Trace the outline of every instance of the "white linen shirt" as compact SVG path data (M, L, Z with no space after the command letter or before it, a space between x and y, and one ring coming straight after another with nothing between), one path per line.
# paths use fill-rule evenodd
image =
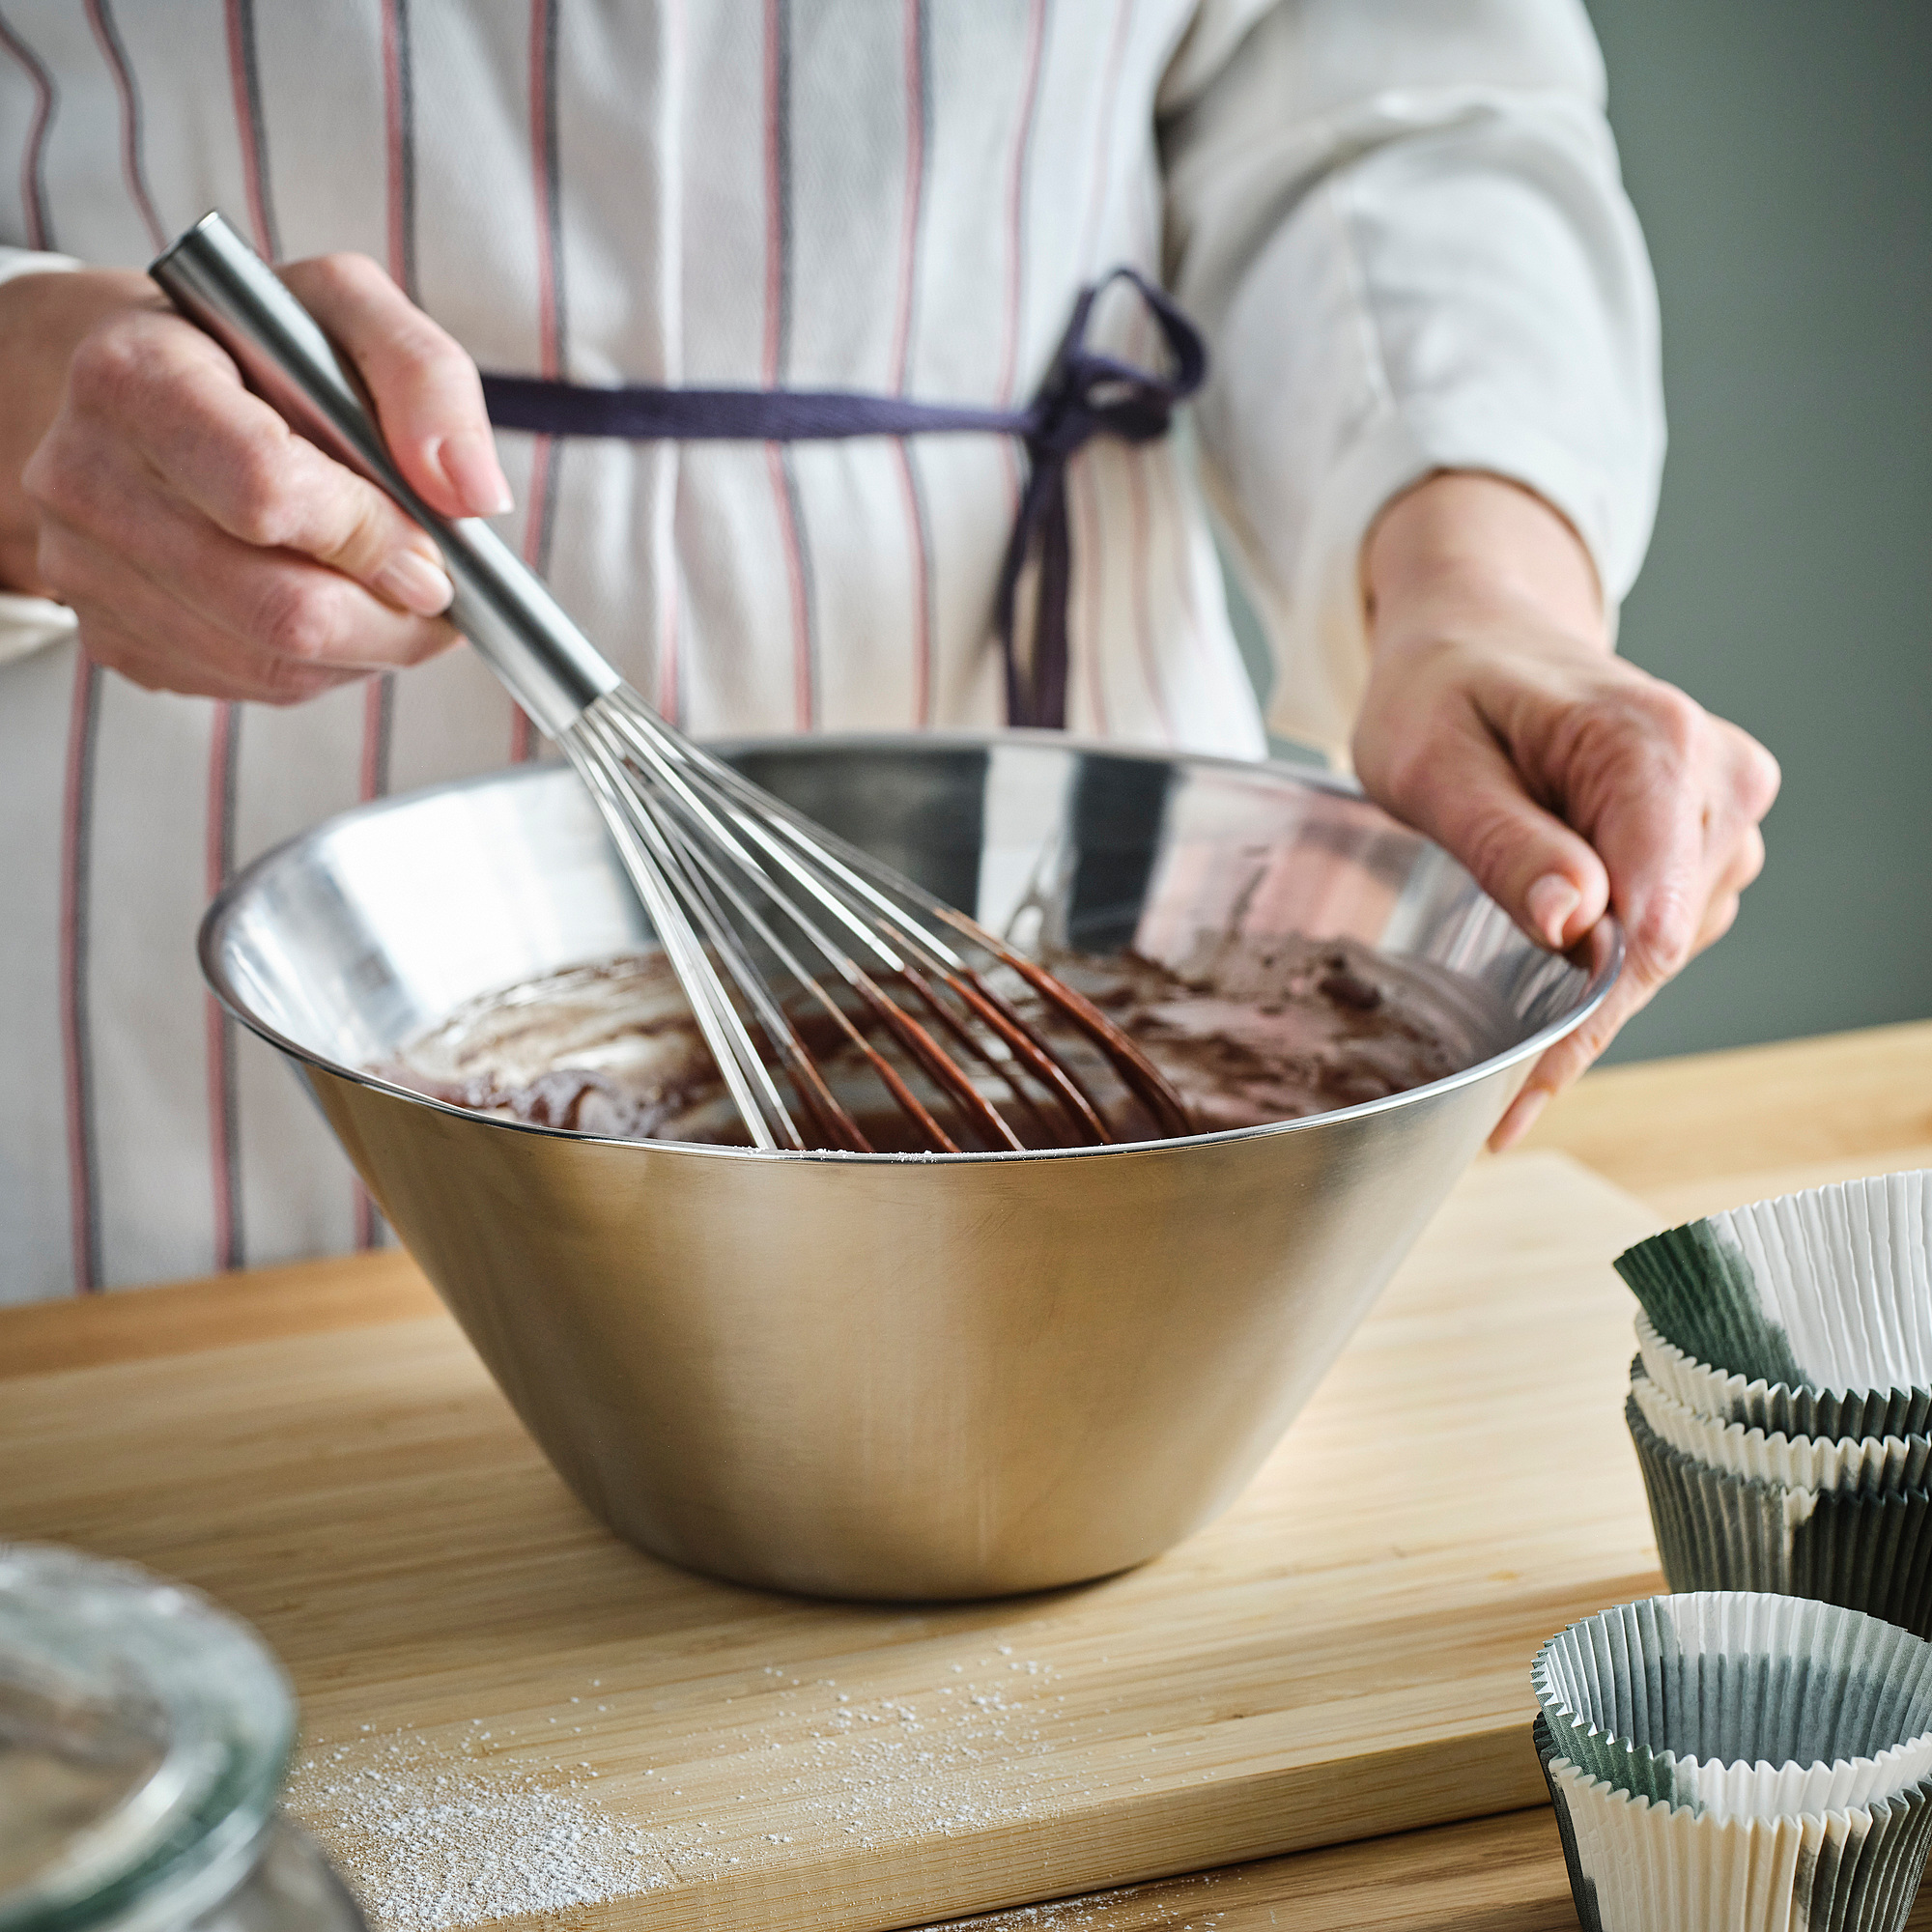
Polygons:
M368 251L487 368L591 383L845 387L1001 406L1023 402L1043 375L1079 287L1119 262L1162 279L1206 330L1213 368L1196 415L1201 462L1276 650L1275 728L1330 746L1345 742L1366 672L1356 559L1367 525L1391 495L1435 468L1475 468L1520 478L1581 532L1613 604L1632 583L1647 541L1662 447L1654 288L1604 116L1603 67L1579 0L0 0L1 276L71 263L138 265L213 206L276 259ZM383 1237L365 1198L287 1070L213 1009L195 968L193 929L210 895L255 852L360 799L478 771L541 750L469 651L286 711L145 693L78 660L68 612L34 598L0 596L0 1301L328 1253ZM685 446L503 436L517 507L500 525L633 684L694 732L1001 724L993 591L1022 476L1015 446L987 437ZM1264 746L1190 463L1172 442L1091 445L1072 464L1069 729L1131 742L1253 755ZM1130 301L1108 299L1099 333L1146 360L1154 339Z

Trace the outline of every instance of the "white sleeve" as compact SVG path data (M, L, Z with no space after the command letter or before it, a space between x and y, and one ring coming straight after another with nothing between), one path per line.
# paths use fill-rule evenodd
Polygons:
M55 270L72 270L84 266L77 259L62 254L0 245L0 284L19 275Z
M1367 674L1357 559L1368 526L1390 497L1435 469L1494 471L1532 488L1569 518L1591 551L1612 612L1634 580L1650 535L1664 440L1655 285L1605 119L1603 61L1578 0L1207 0L1161 88L1171 286L1207 330L1215 362L1199 414L1208 478L1274 645L1278 672L1268 720L1275 729L1328 746L1346 745Z
M74 613L62 605L43 599L0 591L0 665L20 658L71 635L75 627ZM77 269L82 264L69 256L0 246L0 284L22 274Z

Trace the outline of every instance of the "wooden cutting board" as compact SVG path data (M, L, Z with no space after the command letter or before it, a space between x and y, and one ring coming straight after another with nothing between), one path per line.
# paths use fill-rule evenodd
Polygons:
M1661 1587L1641 1486L1621 1417L1634 1306L1607 1264L1656 1216L1560 1154L1486 1161L1469 1173L1269 1463L1231 1513L1158 1562L1101 1584L975 1607L840 1606L774 1598L684 1575L617 1544L586 1518L541 1461L452 1324L440 1316L290 1335L0 1380L0 1532L131 1558L198 1585L257 1624L287 1662L304 1708L291 1804L327 1841L383 1927L407 1932L497 1919L602 1927L890 1927L1536 1804L1544 1794L1528 1739L1528 1663L1541 1638L1577 1616Z

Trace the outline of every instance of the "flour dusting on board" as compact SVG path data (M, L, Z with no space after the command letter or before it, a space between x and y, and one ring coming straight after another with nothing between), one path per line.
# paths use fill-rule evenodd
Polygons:
M671 1879L632 1828L589 1801L560 1773L509 1774L452 1752L437 1752L414 1738L322 1750L296 1762L285 1795L286 1808L325 1845L377 1932L431 1932L597 1903L667 1886Z
M959 1676L925 1692L866 1699L840 1691L834 1679L805 1681L767 1665L780 1707L803 1704L794 1718L743 1735L743 1745L755 1751L790 1752L786 1775L763 1791L864 1848L975 1832L1004 1821L1050 1816L1059 1805L1053 1755L1068 1740L1061 1727L1041 1724L1065 1697L1050 1688L1059 1674L1039 1660L1012 1659L1009 1645L997 1657L980 1660L988 1675Z
M1054 1668L1000 1643L993 1654L943 1665L940 1682L885 1694L768 1665L721 1686L670 1757L641 1748L634 1718L652 1687L591 1679L561 1719L476 1721L453 1743L408 1732L323 1743L298 1755L286 1793L287 1809L327 1848L378 1932L439 1932L846 1857L1056 1815L1081 1789L1065 1748L1078 1743ZM1080 1924L1061 1908L1034 1908L1060 1916L990 1919L1002 1932Z

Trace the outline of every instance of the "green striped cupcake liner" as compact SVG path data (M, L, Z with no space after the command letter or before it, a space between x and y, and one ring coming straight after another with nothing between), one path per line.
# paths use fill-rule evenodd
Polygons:
M1835 1439L1932 1435L1932 1389L1828 1390L1765 1382L1702 1362L1660 1335L1646 1311L1638 1311L1636 1331L1642 1364L1650 1378L1694 1411L1720 1421L1795 1436Z
M1921 1637L1932 1635L1932 1491L1922 1488L1883 1494L1818 1491L1755 1480L1717 1469L1666 1442L1648 1425L1634 1396L1627 1403L1626 1415L1644 1481L1663 1572L1673 1591L1747 1590L1811 1599L1867 1613Z
M1932 1783L1920 1782L1867 1806L1769 1818L1722 1817L1619 1790L1557 1753L1548 1719L1538 1717L1532 1734L1552 1803L1581 1932L1901 1932L1917 1897L1932 1840Z
M1932 1388L1932 1175L1922 1171L1873 1178L1797 1193L1694 1221L1636 1243L1615 1264L1663 1339L1698 1362L1768 1386L1847 1392Z
M1641 1355L1633 1360L1631 1395L1650 1428L1666 1443L1712 1467L1750 1479L1810 1490L1886 1493L1926 1487L1932 1480L1932 1435L1831 1438L1787 1433L1718 1420L1696 1411L1646 1374Z
M1620 1790L1713 1814L1768 1817L1856 1807L1891 1796L1932 1775L1932 1646L1879 1619L1820 1603L1766 1594L1706 1592L1652 1599L1609 1609L1572 1625L1543 1645L1532 1667L1532 1688L1561 1755Z

